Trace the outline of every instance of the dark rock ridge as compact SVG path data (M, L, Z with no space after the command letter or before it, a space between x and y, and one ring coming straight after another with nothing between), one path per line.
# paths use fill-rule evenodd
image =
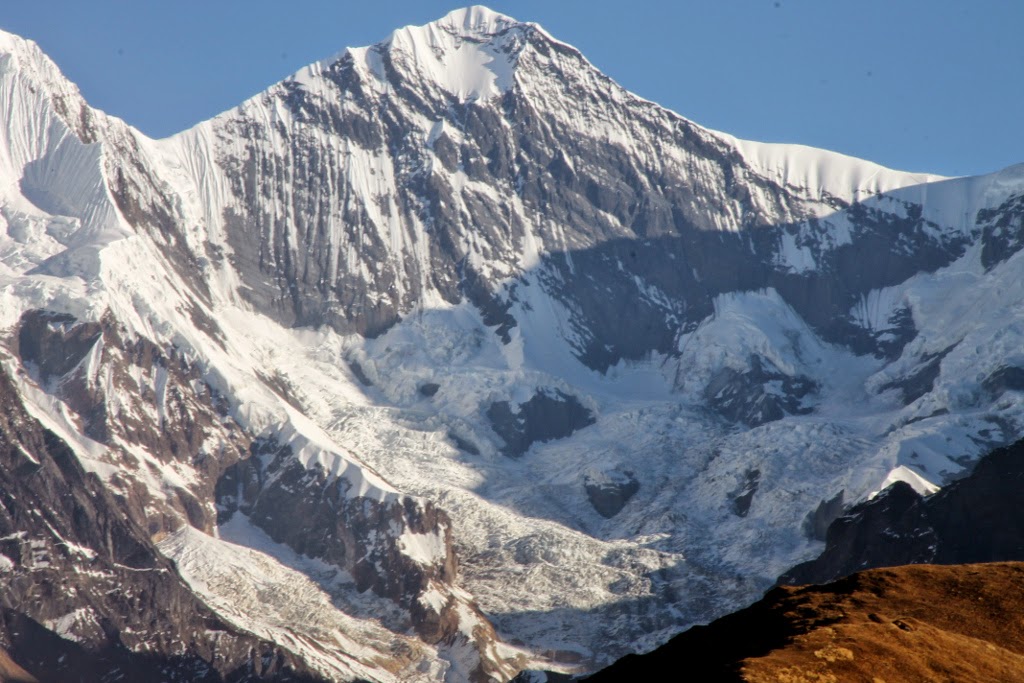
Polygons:
M1024 368L1013 366L1004 366L999 368L982 381L982 388L991 394L995 397L1000 396L1007 391L1024 391Z
M508 401L493 402L487 409L486 414L494 431L505 442L501 452L510 457L519 457L526 453L532 444L566 437L578 430L595 423L596 419L591 411L584 407L576 397L555 389L540 389L526 402L515 405Z
M9 377L0 371L0 646L16 664L41 681L154 680L171 681L320 681L284 648L235 630L206 608L180 579L173 565L159 556L145 529L125 516L123 502L116 500L96 475L85 472L67 444L27 414Z
M793 568L779 579L781 584L823 583L862 569L920 563L951 564L1013 560L1024 560L1024 509L1019 503L1024 480L1024 440L1010 446L995 450L980 461L969 476L952 483L933 495L923 497L905 483L897 482L872 499L856 506L828 526L825 551L816 559Z
M828 528L833 521L844 512L844 491L839 491L835 496L827 500L822 500L816 508L808 514L804 521L803 529L805 534L809 537L816 540L825 540Z

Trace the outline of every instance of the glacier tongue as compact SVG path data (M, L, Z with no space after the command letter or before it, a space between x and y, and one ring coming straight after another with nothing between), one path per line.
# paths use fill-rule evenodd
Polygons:
M201 599L233 626L272 641L335 679L480 681L507 678L524 666L587 670L751 601L783 571L821 550L821 531L841 510L897 479L930 490L961 474L980 453L1023 432L1024 184L1020 166L979 178L949 179L903 173L824 151L735 140L631 95L538 27L475 6L309 67L226 113L166 140L153 140L89 107L49 60L28 42L0 33L0 104L11 114L0 126L0 318L5 337L3 364L28 412L72 447L82 464L124 502L124 515L150 535Z

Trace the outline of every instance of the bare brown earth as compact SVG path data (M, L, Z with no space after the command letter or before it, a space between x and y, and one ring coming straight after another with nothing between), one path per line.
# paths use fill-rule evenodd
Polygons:
M630 656L587 679L591 683L610 681L745 681L751 683L1010 683L1024 680L1024 563L1009 562L944 566L918 565L864 571L824 586L776 587L755 605L705 626L691 629L648 655Z

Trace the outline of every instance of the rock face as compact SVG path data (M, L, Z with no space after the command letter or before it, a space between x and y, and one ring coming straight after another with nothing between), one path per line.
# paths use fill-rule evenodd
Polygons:
M826 539L826 535L831 523L842 514L844 507L844 492L842 490L829 500L823 500L813 512L809 513L804 522L804 531L809 537L821 541Z
M1013 616L1024 604L1024 566L1018 562L970 565L905 567L864 571L825 586L775 588L754 606L681 634L654 652L640 656L632 655L585 680L594 683L629 680L657 680L669 672L674 676L724 682L879 680L932 681L938 677L991 683L1024 680L1024 640Z
M94 109L31 42L0 36L0 354L24 409L60 439L146 542L154 567L173 561L192 594L229 628L277 644L325 678L383 681L500 681L527 664L591 669L751 601L784 570L818 551L817 539L837 513L899 479L927 491L963 475L978 455L1024 433L1021 233L1024 168L953 180L903 173L823 151L742 141L709 130L629 93L540 27L475 6L310 66L230 111L165 140L153 140Z
M493 402L486 413L492 428L505 442L501 452L510 457L518 457L523 455L533 443L568 437L574 432L595 423L595 416L574 397L557 390L551 391L540 390L528 400L515 406L507 401Z
M99 478L84 471L69 446L25 412L14 384L4 371L0 376L0 587L0 645L13 662L6 669L23 669L39 680L103 680L119 675L136 680L200 681L322 681L288 650L232 628L197 599L170 564L157 553L144 530L125 514L123 502L112 496Z
M596 511L606 518L611 518L620 512L634 495L638 492L640 485L633 472L612 470L608 472L599 472L585 475L584 484L588 498Z
M373 497L354 489L352 480L329 473L319 463L308 467L295 457L292 446L254 435L229 416L223 397L201 378L200 372L172 349L163 350L145 338L129 340L110 317L92 324L67 316L32 309L22 316L14 349L39 384L47 386L81 422L83 436L110 447L105 458L121 457L130 462L139 451L151 457L149 468L189 469L188 486L177 485L160 498L128 472L111 478L112 487L125 493L122 512L156 538L176 530L184 523L205 531L228 521L237 509L273 539L308 557L319 558L352 574L357 591L371 590L408 611L412 626L425 643L481 648L497 639L485 618L463 595L453 593L457 572L450 522L445 513L429 502L387 493ZM479 661L473 676L482 680L501 666Z
M901 391L903 403L908 405L912 403L933 390L935 382L939 375L942 360L952 351L953 347L932 353L925 353L920 357L918 366L912 369L907 375L883 384L879 389L883 391L893 389Z
M751 356L749 369L741 372L728 367L723 368L713 375L705 390L705 395L709 405L730 421L742 423L752 427L781 419L788 414L808 414L814 409L804 403L805 399L816 390L816 383L808 377L790 377L776 370L764 367L765 363L759 356Z
M146 487L131 481L131 470L112 476L129 500L130 515L153 535L175 530L183 520L200 529L211 530L215 521L211 485L223 470L244 455L252 438L227 413L226 400L202 378L200 369L172 347L162 348L146 338L134 338L109 315L96 322L81 321L69 315L34 309L23 312L17 330L17 343L11 348L37 384L50 387L50 395L60 399L81 425L82 436L101 444L109 444L119 456L132 461L141 452L148 456L147 468L168 468L183 463L195 470L196 476L171 486L158 498Z
M219 521L226 524L237 510L276 541L287 545L304 556L319 558L352 574L358 592L369 590L411 611L414 628L427 643L434 644L458 632L458 609L467 607L447 590L456 580L457 565L452 543L450 521L442 510L407 497L395 504L348 495L352 484L343 478L329 476L321 467L306 468L294 460L290 449L256 443L253 456L234 465L217 481ZM432 590L443 601L440 607L424 602L420 598ZM271 450L273 459L264 468L260 456ZM486 620L480 615L481 626Z
M521 319L514 309L530 281L522 277L522 257L537 259L539 286L570 310L575 354L586 366L603 371L621 360L674 351L677 338L713 313L716 295L772 287L826 339L894 358L914 335L909 317L893 313L891 334L873 336L851 324L847 314L865 294L951 263L965 253L972 237L929 219L919 204L900 198L854 205L847 188L805 188L764 171L735 144L665 110L636 100L591 67L580 53L535 27L481 9L453 14L427 27L400 29L386 42L313 65L233 110L182 135L183 154L209 157L187 165L219 170L199 180L201 194L214 200L203 213L225 241L205 256L218 269L227 260L245 285L238 291L255 307L287 325L319 326L377 337L433 295L452 305L468 298L506 343ZM472 88L441 75L463 59L478 60ZM794 377L796 394L806 393L814 382ZM762 419L778 419L779 407L770 400ZM835 235L834 222L850 230L849 239ZM587 113L581 118L561 115L567 108ZM599 288L580 286L591 279L604 284ZM627 309L631 323L620 324Z
M1018 504L1020 488L1024 481L1024 441L994 451L979 462L969 476L954 482L931 496L923 497L903 481L896 483L871 500L858 505L828 526L825 550L818 558L795 567L779 578L780 583L798 584L827 582L862 569L922 563L951 564L1013 560L1024 560L1024 513Z
M730 493L730 498L733 510L736 515L743 517L747 515L759 485L761 473L757 468L746 472L741 484L737 489Z

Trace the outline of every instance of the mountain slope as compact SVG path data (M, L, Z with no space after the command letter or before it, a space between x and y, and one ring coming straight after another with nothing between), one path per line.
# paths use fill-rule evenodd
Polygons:
M940 678L991 682L1024 680L1024 635L1015 616L1022 602L1021 580L1024 567L1019 563L940 566L922 565L865 571L825 586L775 588L756 604L704 627L695 627L651 654L630 657L586 679L593 683L641 678L660 679L669 671L681 678L705 681L873 681L877 680L930 681Z
M102 680L116 672L134 679L178 681L317 681L304 663L275 643L261 640L224 622L192 594L171 563L160 556L143 531L125 515L124 505L110 494L99 478L85 471L67 444L25 412L14 384L3 371L0 375L0 433L3 437L0 472L0 567L4 588L0 609L0 644L4 651L3 674L16 680L23 667L40 680Z
M29 412L66 441L86 469L95 472L204 601L235 627L283 644L324 676L378 680L499 680L528 665L592 668L749 602L787 568L816 554L828 523L850 505L898 479L929 491L958 475L974 456L1020 435L1021 259L1024 171L1018 166L990 176L949 180L902 173L825 151L741 141L706 129L627 92L541 28L475 6L308 67L240 106L169 139L154 141L90 107L33 44L6 35L0 45L0 100L11 113L0 130L2 323L16 387Z
M24 370L15 374L30 413L68 440L87 469L98 474L125 503L123 511L157 540L186 524L210 533L233 511L224 479L240 469L256 477L261 501L240 500L245 512L258 516L284 489L293 501L296 487L307 486L312 507L327 506L341 529L313 529L310 538L295 542L300 551L326 556L345 591L362 592L368 588L399 605L406 615L379 644L389 665L352 666L349 658L373 658L340 638L320 670L345 677L375 671L385 681L406 666L436 675L420 658L437 661L435 643L470 673L493 634L466 594L452 587L455 569L447 521L431 503L405 497L329 439L265 383L259 367L227 344L211 313L211 293L203 283L181 276L197 265L171 220L179 199L157 178L141 148L148 142L122 123L94 112L70 116L68 101L86 106L35 46L10 36L0 96L19 105L24 116L7 121L17 132L46 131L45 136L10 136L4 216L7 227L4 313L11 353ZM429 644L426 653L414 640L404 665L391 662L393 648L409 649L404 632L414 627ZM36 168L63 168L86 190L78 191L56 172L28 173ZM302 655L317 660L323 643ZM240 629L254 629L252 622L235 622ZM309 650L301 638L291 647Z

